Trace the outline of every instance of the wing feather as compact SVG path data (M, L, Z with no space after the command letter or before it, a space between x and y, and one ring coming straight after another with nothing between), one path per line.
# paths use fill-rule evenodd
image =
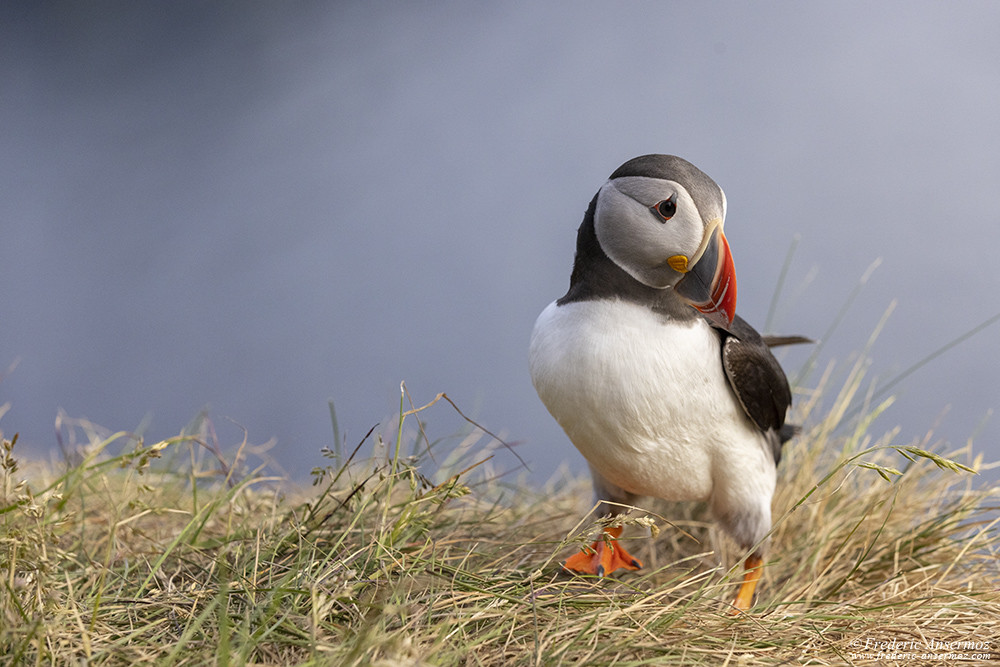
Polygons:
M722 360L726 375L739 402L748 416L772 443L772 451L776 464L780 461L782 444L795 434L796 428L784 423L792 400L790 388L785 373L769 349L768 342L744 320L737 316L728 330L716 329L722 337Z

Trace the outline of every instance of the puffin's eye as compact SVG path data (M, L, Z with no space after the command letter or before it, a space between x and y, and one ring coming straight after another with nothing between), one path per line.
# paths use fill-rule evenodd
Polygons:
M651 211L659 218L661 222L665 222L671 218L676 212L676 196L674 194L669 198L661 201L650 208Z

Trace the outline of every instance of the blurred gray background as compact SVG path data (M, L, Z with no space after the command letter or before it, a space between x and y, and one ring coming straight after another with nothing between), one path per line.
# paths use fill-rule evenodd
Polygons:
M642 153L667 152L685 156L717 180L729 196L727 228L739 275L739 313L762 329L824 338L815 372L802 376L811 349L788 350L781 357L790 374L812 387L827 364L835 361L834 390L892 302L898 304L874 345L864 391L877 391L926 356L1000 312L997 254L1000 169L1000 4L988 2L573 3L491 3L2 3L0 11L0 369L0 404L10 404L0 428L41 456L56 450L54 422L59 409L115 430L142 429L148 440L174 435L206 407L229 445L247 428L251 442L278 441L269 454L295 477L324 462L318 450L334 445L327 401L335 403L341 432L350 448L377 422L387 426L398 409L402 379L419 404L443 390L468 414L517 445L538 480L550 479L563 464L582 472L583 462L535 396L527 371L527 344L536 314L567 288L576 230L590 198L619 163ZM899 397L872 433L901 426L895 443L908 444L928 433L957 447L972 437L988 459L1000 458L996 420L998 327L989 327L910 375L890 391ZM457 431L461 420L444 404L425 414L432 438ZM871 266L880 260L837 328L827 331ZM784 266L788 274L772 311Z

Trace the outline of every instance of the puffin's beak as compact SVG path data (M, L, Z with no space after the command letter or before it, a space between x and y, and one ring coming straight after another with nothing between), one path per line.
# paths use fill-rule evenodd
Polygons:
M685 301L706 315L713 325L724 328L730 325L735 315L737 288L734 263L728 242L723 232L721 220L710 225L699 249L695 256L688 260L685 275L674 287L675 292Z

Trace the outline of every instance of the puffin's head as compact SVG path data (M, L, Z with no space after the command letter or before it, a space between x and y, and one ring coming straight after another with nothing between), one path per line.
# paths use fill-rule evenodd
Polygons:
M712 323L725 327L731 323L735 314L736 286L734 263L723 230L727 201L722 190L710 177L682 158L666 155L645 155L628 161L616 170L598 193L594 221L595 233L602 248L609 258L641 284L658 289L672 288L680 298L706 315Z

